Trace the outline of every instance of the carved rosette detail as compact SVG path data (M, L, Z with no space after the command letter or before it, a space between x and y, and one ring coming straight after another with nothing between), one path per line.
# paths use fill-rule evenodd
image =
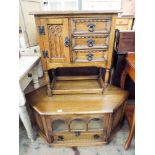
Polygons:
M57 36L61 36L62 29L62 25L48 25L49 35L49 36L53 36L53 35Z

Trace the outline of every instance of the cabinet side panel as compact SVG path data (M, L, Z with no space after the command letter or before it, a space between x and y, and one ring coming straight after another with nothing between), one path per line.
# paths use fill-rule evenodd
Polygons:
M111 31L110 33L109 46L108 55L107 68L109 68L110 70L111 65L112 61L111 63L112 59L112 57L114 42L115 31L115 27L116 17L118 16L114 15L112 17Z
M37 37L40 48L41 54L41 61L43 68L44 71L48 70L47 69L47 63L45 58L43 58L43 51L45 50L44 46L43 37L41 34L40 36L38 32L37 35ZM42 25L41 24L40 21L40 18L39 17L35 17L35 21L37 30L38 30L38 26Z

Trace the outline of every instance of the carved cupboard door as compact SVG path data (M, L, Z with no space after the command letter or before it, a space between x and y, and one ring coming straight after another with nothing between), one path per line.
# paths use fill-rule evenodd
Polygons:
M48 53L47 60L49 63L53 62L57 63L66 62L70 62L69 50L69 46L70 42L68 28L69 30L68 23L68 19L66 18L50 19L46 18L48 19L41 19L41 25L44 26L45 30L45 33L43 37L44 43L45 52L46 50Z

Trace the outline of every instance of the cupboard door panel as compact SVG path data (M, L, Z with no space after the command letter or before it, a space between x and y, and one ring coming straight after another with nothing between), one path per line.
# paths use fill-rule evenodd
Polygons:
M48 52L48 57L47 59L49 63L52 62L58 63L61 62L70 62L69 51L69 46L70 40L68 32L68 19L66 18L62 18L64 19L41 19L41 23L45 28L44 43L45 50L49 51Z

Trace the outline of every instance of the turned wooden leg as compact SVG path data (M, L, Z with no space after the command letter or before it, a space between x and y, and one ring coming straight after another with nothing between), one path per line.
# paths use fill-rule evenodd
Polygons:
M35 89L38 89L40 86L38 76L38 72L37 67L34 67L32 77L33 85Z
M31 141L34 141L35 138L34 135L31 125L30 119L25 105L26 102L25 97L20 87L19 96L19 112L21 120L22 121L27 133L28 137L28 139L29 137Z
M52 94L51 88L49 74L48 76L48 71L43 72L45 73L45 77L47 84L47 92L48 96L51 96Z
M21 120L26 130L28 137L28 139L29 137L32 142L35 140L35 139L33 131L31 125L30 119L25 105L21 106L19 106L19 112Z
M129 147L131 143L131 141L133 137L135 129L135 113L133 119L133 120L129 134L124 146L125 149L127 150Z
M110 69L107 68L106 70L105 77L105 89L108 85L109 77L110 73Z

